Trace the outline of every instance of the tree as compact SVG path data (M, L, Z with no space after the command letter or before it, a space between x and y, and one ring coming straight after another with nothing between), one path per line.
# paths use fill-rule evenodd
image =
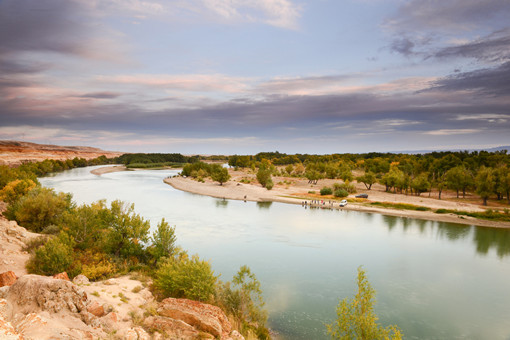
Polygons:
M29 179L24 179L22 180L18 179L8 183L0 192L0 199L9 204L12 204L20 198L36 187L36 183Z
M257 173L256 176L258 182L265 188L268 182L273 180L271 180L271 172L269 169L261 168L260 168Z
M368 171L363 175L356 178L357 181L363 183L367 189L367 190L371 190L371 186L376 182L376 177L374 173L370 171Z
M463 166L457 166L447 171L446 176L447 185L451 190L456 190L458 199L459 195L459 191L462 190L463 194L463 198L465 198L465 194L467 189L472 186L473 182L472 176L470 172Z
M337 320L331 324L325 326L332 339L356 339L371 340L402 339L402 335L401 331L397 326L393 325L384 328L377 323L378 318L374 311L375 295L375 291L371 286L366 277L364 270L360 267L358 271L357 281L358 291L353 300L346 298L341 301L337 307Z
M475 177L476 192L483 200L483 205L486 206L487 204L487 200L493 192L495 184L494 180L493 169L482 166L478 172L476 178Z
M151 239L153 244L147 249L156 263L161 257L168 257L174 254L175 248L176 237L175 232L175 228L170 227L163 217Z
M418 196L423 192L424 192L428 191L430 186L430 182L428 181L427 174L423 173L418 176L412 180L411 185L411 186L414 191Z
M64 212L70 209L72 205L71 200L71 195L62 193L57 194L51 189L47 188L37 187L8 207L5 215L10 219L14 219L22 226L34 232L41 232L51 224L56 224Z
M228 172L228 169L224 168L219 168L221 169L215 169L211 174L211 178L215 181L219 182L220 184L221 185L229 180L231 176L230 175Z
M136 257L142 255L144 251L143 243L148 242L148 233L150 226L149 221L144 220L140 215L134 213L134 204L128 205L126 203L116 200L111 203L111 208L104 211L106 215L103 218L107 228L107 252L114 255L125 258L132 256Z

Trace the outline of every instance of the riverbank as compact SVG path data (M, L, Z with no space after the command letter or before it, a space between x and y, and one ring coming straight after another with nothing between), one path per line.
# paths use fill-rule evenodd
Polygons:
M128 170L127 169L124 165L118 165L114 166L107 166L95 169L91 171L92 174L100 176L100 175L110 173L124 171Z
M429 208L433 210L444 209L474 212L485 211L479 206L474 204L436 199L432 198L389 193L372 190L368 191L370 199L365 202L349 202L347 206L339 208L339 200L331 200L309 192L319 191L322 186L328 185L328 180L323 180L321 185L309 185L306 180L294 179L289 184L277 185L270 191L257 184L239 182L239 176L234 175L232 180L220 186L217 182L206 180L203 184L190 178L178 177L166 178L164 182L179 190L219 198L261 202L265 201L278 202L301 205L306 201L308 207L312 200L324 200L325 204L315 205L315 207L340 209L373 213L410 218L488 227L503 228L510 228L510 223L478 219L467 216L460 216L452 213L438 214L433 211L402 210L365 205L370 202L380 202L412 204ZM355 197L353 194L347 199ZM335 202L331 206L330 201ZM273 179L276 183L278 179Z

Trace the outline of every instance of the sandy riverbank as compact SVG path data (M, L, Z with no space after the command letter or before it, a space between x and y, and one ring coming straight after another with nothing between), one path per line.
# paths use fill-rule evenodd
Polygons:
M95 169L91 171L92 174L100 176L100 175L110 173L122 171L126 171L127 169L124 165L121 165L117 166L108 166Z
M193 193L220 198L261 202L263 201L280 202L301 205L304 200L309 202L313 199L322 199L318 197L311 197L305 189L311 188L318 191L322 186L326 185L327 179L319 185L313 186L308 185L307 181L297 179L290 185L277 185L269 191L257 184L251 184L239 183L236 178L220 186L217 182L207 180L203 184L190 178L176 177L164 179L166 183L177 189ZM400 210L367 206L361 203L351 202L341 209L377 213L386 215L428 220L482 226L489 227L510 228L510 223L483 220L452 214L437 214L431 211ZM369 193L370 201L413 204L428 207L432 209L442 208L447 209L469 211L484 211L477 205L429 198L395 194L370 190L365 192ZM322 208L330 208L329 199L325 199L326 203ZM336 200L332 208L340 209Z

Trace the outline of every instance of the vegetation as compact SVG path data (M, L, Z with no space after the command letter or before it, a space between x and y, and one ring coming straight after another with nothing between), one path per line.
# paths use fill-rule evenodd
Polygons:
M457 199L462 192L462 198L466 198L469 193L476 193L485 205L492 197L500 202L504 197L510 205L510 156L505 150L495 152L479 151L470 152L466 151L454 152L434 152L426 154L405 154L383 153L317 155L301 154L289 155L277 152L265 152L254 155L235 155L228 158L229 165L236 167L256 169L266 177L270 174L306 178L310 184L315 185L323 178L340 179L346 184L353 181L354 177L353 173L359 174L355 178L359 183L363 183L368 191L376 182L384 185L387 192L417 195L422 195L427 192L437 191L439 200L445 188L457 192ZM337 194L345 194L339 190ZM348 188L342 188L349 193Z
M347 298L341 301L337 307L337 320L331 324L326 325L328 334L334 339L368 339L375 340L379 339L383 340L390 339L402 339L402 331L396 326L392 325L385 328L381 326L377 323L378 318L374 311L375 295L375 291L371 286L367 279L366 275L362 268L358 268L357 283L358 290L354 298L350 300Z
M209 177L213 180L219 182L220 186L221 185L229 180L230 176L227 169L222 166L222 165L217 163L211 164L203 162L194 162L196 163L186 164L181 171L181 175L191 177L199 181L203 181L203 179Z
M40 187L36 176L77 166L85 166L90 163L82 159L67 162L53 161L26 164L16 168L0 166L0 195L8 204L6 215L31 231L43 232L49 235L35 239L25 248L31 255L26 267L30 273L52 275L66 271L71 278L81 273L93 281L133 271L152 277L155 291L161 297L183 297L215 304L223 308L238 324L243 335L269 340L269 332L265 325L267 317L261 295L260 284L248 267L243 266L231 282L222 283L213 272L209 262L202 260L196 255L190 256L176 246L175 230L164 219L159 222L153 234L149 235L150 223L135 212L133 205L114 200L109 206L103 201L78 206L72 202L70 194L57 193L51 189ZM221 165L194 162L186 165L185 171L208 174L221 184L227 180L228 172ZM93 163L109 163L109 160L100 159ZM119 293L122 302L127 302L127 298Z

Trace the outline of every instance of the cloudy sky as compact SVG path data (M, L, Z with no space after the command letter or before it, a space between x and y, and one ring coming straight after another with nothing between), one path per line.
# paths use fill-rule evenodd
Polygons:
M0 0L0 138L66 145L86 145L122 151L243 154L277 150L289 153L332 153L432 149L485 148L510 144L510 0L118 0Z

